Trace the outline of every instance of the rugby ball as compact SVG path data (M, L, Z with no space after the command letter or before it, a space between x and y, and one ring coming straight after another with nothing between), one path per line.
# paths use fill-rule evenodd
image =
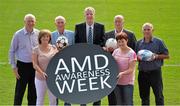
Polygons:
M114 49L118 48L117 47L117 43L116 39L112 38L110 38L106 41L105 45L107 48L111 48L110 47Z
M151 61L154 57L154 53L153 53L149 50L144 49L139 51L138 51L137 55L140 60L145 61Z

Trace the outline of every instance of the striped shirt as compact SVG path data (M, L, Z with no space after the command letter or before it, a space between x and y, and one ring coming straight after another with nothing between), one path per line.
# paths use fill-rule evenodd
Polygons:
M23 62L28 63L32 62L32 49L38 45L38 38L39 30L35 29L33 29L33 31L31 33L27 32L28 31L24 28L23 28L19 30L15 33L11 42L11 46L9 52L9 63L11 64L12 68L16 68L16 60L22 61Z

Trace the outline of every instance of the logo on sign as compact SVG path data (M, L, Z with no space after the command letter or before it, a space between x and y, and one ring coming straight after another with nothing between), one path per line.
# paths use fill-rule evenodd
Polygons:
M50 90L55 96L67 102L72 103L84 104L97 101L111 93L114 88L115 88L117 80L116 77L118 72L118 68L115 61L111 55L111 54L106 52L100 47L96 45L82 44L77 44L68 47L58 53L54 56L50 62L46 71L48 76L47 83Z

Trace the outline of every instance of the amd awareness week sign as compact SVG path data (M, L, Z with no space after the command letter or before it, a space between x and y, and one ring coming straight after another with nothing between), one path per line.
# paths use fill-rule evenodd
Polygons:
M117 82L118 67L114 59L111 55L111 54L104 51L101 47L96 45L82 44L77 44L65 48L65 49L56 54L51 60L48 66L46 71L48 76L47 81L47 83L48 87L53 94L57 97L69 103L82 104L84 104L97 101L101 99L111 93L115 87Z

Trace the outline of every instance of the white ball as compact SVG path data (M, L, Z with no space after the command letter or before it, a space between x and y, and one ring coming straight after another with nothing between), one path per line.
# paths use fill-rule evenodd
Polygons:
M68 45L68 41L67 37L63 36L59 36L57 40L56 41L57 46L60 47L60 48Z
M138 52L137 54L138 58L139 58L143 61L149 61L153 58L154 54L149 50L144 49L139 51Z
M118 48L117 47L117 43L116 39L112 38L109 38L106 42L105 46L108 48L110 48L110 47L114 49Z

